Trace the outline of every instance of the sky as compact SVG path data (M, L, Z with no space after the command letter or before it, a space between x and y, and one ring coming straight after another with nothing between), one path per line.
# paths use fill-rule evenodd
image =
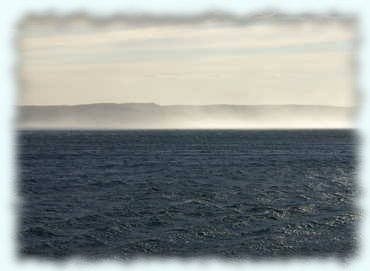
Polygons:
M20 92L19 105L65 105L112 102L117 103L155 103L163 105L182 104L200 105L211 104L239 104L243 105L276 104L290 104L352 106L356 104L354 73L354 47L355 33L353 24L341 19L320 20L313 18L288 20L284 17L261 20L247 20L221 19L213 16L201 19L151 18L119 18L111 21L97 22L89 18L28 18L20 25L18 39Z

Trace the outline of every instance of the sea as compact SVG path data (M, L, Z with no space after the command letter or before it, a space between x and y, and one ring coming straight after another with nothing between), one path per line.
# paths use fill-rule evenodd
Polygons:
M359 215L356 204L359 193L357 185L357 153L358 139L354 130L20 130L17 135L18 193L18 249L20 257L54 259L64 259L78 257L96 259L129 259L147 257L212 257L230 259L297 258L312 257L345 259L354 256L358 245L356 232Z

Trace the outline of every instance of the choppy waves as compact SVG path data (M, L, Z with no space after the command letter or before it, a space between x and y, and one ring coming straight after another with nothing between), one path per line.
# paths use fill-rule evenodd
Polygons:
M23 203L20 208L19 242L22 256L61 258L76 256L103 258L115 257L126 258L141 256L170 256L191 257L208 256L241 258L306 256L325 257L329 256L350 257L356 250L356 224L359 216L354 204L357 193L355 170L355 138L350 131L75 131L34 131L20 133L20 193Z

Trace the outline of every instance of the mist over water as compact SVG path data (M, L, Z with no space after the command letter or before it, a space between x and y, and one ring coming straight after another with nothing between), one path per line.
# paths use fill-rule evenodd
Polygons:
M228 258L331 257L346 259L354 255L358 244L355 229L359 214L353 203L359 191L356 185L356 155L357 139L354 133L355 107L357 103L356 82L353 69L357 22L351 17L334 14L322 15L284 15L273 12L239 17L212 13L176 18L172 16L126 15L99 20L86 16L31 15L20 22L17 32L17 48L20 59L16 74L22 87L17 113L20 213L18 228L19 256L59 259L81 256L94 259L118 258L125 259L141 256L214 257Z
M24 129L292 129L319 128L324 129L337 128L353 128L354 108L350 107L295 105L205 105L201 106L193 105L169 105L165 106L152 103L144 103L122 104L106 103L104 104L93 104L69 106L24 106L20 107L18 126Z

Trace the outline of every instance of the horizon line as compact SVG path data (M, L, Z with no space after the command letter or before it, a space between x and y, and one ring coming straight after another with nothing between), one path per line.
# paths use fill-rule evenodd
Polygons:
M329 107L335 107L350 108L354 108L358 106L354 105L338 105L316 104L225 104L216 103L214 104L160 104L153 102L123 102L119 103L113 102L94 102L96 103L73 104L17 104L16 107L51 107L64 106L66 107L94 105L152 105L161 107L180 106L195 106L193 107L200 106L262 106L260 107L267 106L306 106Z

